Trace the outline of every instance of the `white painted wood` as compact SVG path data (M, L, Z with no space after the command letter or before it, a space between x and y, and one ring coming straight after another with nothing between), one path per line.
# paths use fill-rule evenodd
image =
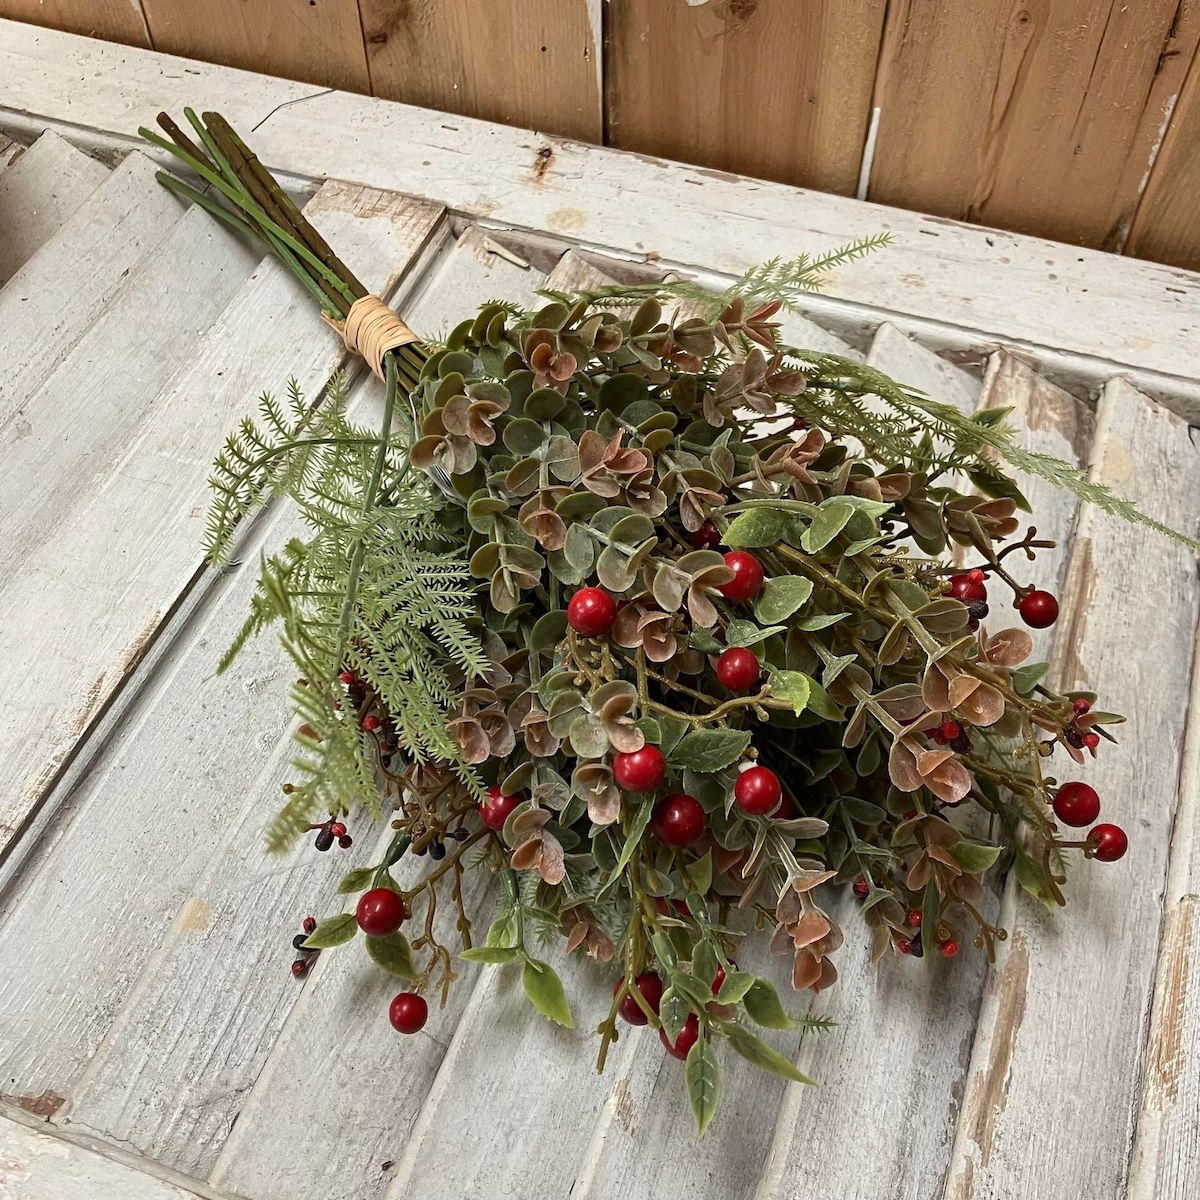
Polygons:
M902 322L928 323L946 333L971 329L987 340L1069 351L1107 370L1137 370L1146 382L1200 413L1194 363L1200 281L1190 272L941 219L566 141L529 132L210 65L10 23L0 27L0 108L7 109L0 124L11 130L54 119L100 132L106 145L131 145L138 124L151 124L160 108L177 113L184 105L217 106L248 135L268 166L315 178L336 177L436 198L459 212L518 227L550 231L585 246L606 247L673 267L689 264L734 275L770 257L825 252L868 231L889 230L897 237L892 248L832 273L825 300L814 298L811 311L856 310ZM553 152L549 168L537 153L545 145ZM352 136L330 137L330 129L352 131ZM77 86L81 71L90 79L86 90Z
M445 1010L431 1002L430 1022L419 1037L400 1038L387 1022L387 1003L402 986L367 960L357 945L325 954L293 1009L256 1083L242 1105L237 1122L211 1174L217 1186L261 1200L345 1194L364 1199L381 1195L398 1168L380 1166L400 1161L407 1138L472 992L478 968L463 962ZM399 305L412 325L427 331L454 325L484 300L499 297L532 304L545 277L490 248L478 231L468 230ZM130 1068L142 1075L128 1053L117 1053L103 1071L110 1084L134 1097L148 1085L160 1088L157 1062L147 1071L152 1078L126 1079ZM486 929L494 900L484 895L489 880L478 870L468 880L468 901L477 915L476 928ZM238 994L230 990L203 1021L198 1044L242 1008ZM170 1057L176 1036L191 1046L190 1005L185 1004L163 1046ZM427 873L430 859L405 859L396 876L409 887ZM239 895L239 871L226 866L215 872L214 887ZM376 387L359 393L363 421L371 422L379 400ZM441 909L438 928L444 944L456 945L449 910ZM183 1138L162 1144L157 1153L193 1155ZM182 973L197 989L204 987L204 967L200 963ZM337 1122L337 1153L316 1131ZM164 1106L171 1104L173 1071L161 1085ZM526 1003L522 1016L531 1026L546 1024ZM238 1017L257 1038L258 1015ZM268 793L258 803L270 811L277 801ZM195 1157L193 1170L212 1165ZM307 872L307 858L301 858L296 871ZM180 972L163 970L164 983ZM448 1147L436 1151L441 1158L453 1153ZM101 1111L91 1122L108 1121Z
M866 363L888 375L897 382L917 389L933 400L952 405L965 415L975 411L981 387L980 382L907 336L893 325L885 322L875 333Z
M52 1133L36 1129L0 1114L0 1195L9 1200L187 1200L212 1193L194 1191L110 1158L100 1151L69 1142Z
M1167 842L1176 800L1178 764L1170 749L1182 740L1197 611L1196 564L1191 555L1142 531L1085 510L1076 533L1058 638L1062 682L1101 689L1102 702L1130 715L1118 748L1104 746L1096 763L1081 771L1058 755L1053 763L1063 779L1087 777L1102 797L1101 819L1125 825L1130 835L1130 853L1117 864L1077 863L1069 883L1070 920L1037 910L1009 879L1001 917L1012 932L986 990L952 1152L948 1198L1033 1192L1045 1199L1118 1194L1123 1189L1162 916L1159 895L1166 872ZM1116 379L1101 398L1090 470L1172 523L1194 530L1200 507L1200 460L1185 425Z
M204 637L205 617L195 618L196 656L170 655L96 765L65 804L65 831L29 862L0 933L0 1075L21 1093L71 1095L79 1077L244 805L253 771L270 771L265 754L279 741L285 719L283 666L277 653L240 677L240 687L201 686L227 641L227 624L211 642ZM6 652L9 661L42 663L36 675L56 697L73 696L75 672L122 674L121 648L139 628L151 635L196 571L206 497L205 478L214 446L269 378L282 386L289 371L313 395L345 357L338 339L320 320L309 296L273 261L260 265L195 352L131 450L104 478L91 503L57 528L54 546L30 559L30 578L40 584L39 602L56 616L43 635L27 630L27 646ZM437 227L441 212L435 206L331 184L309 206L310 214L368 286L389 292ZM11 636L12 614L43 612L31 598L8 589L0 598L4 639ZM161 741L138 734L158 703L174 734L170 756ZM79 973L67 990L54 983L64 962L75 962ZM229 771L222 763L237 748L250 755L245 771ZM191 691L175 690L173 680L191 662ZM46 733L70 748L69 729ZM36 680L30 677L24 697L31 708ZM87 549L103 542L101 560ZM216 1079L198 1084L221 1091ZM115 579L109 561L122 564ZM20 680L5 685L19 693Z
M11 138L0 135L0 171L11 164L26 148Z
M103 165L72 146L57 134L47 131L0 175L0 227L4 232L0 245L0 285L8 280L27 259L49 238L110 173Z
M91 194L38 251L31 256L0 291L0 329L4 330L5 370L0 379L0 429L16 409L28 403L36 388L53 372L145 256L158 248L184 211L176 196L154 182L155 164L137 153L129 155Z

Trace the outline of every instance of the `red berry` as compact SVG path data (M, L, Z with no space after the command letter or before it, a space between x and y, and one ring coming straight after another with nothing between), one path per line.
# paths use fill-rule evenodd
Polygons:
M303 930L306 934L310 934L317 928L317 921L313 916L309 915L304 918L302 925Z
M740 647L725 649L717 658L716 673L719 681L726 690L736 693L749 692L758 684L761 672L758 660L751 650Z
M696 841L703 833L706 827L706 817L703 809L695 798L687 794L677 793L667 797L654 808L652 819L652 829L655 836L665 844L676 847L684 847Z
M922 914L918 911L913 910L907 915L907 923L911 928L920 929L922 922Z
M652 1010L657 1014L664 989L659 976L653 972L644 972L636 978L634 985ZM647 1025L648 1018L631 993L627 993L620 1003L618 1010L620 1016L631 1025ZM626 977L622 976L614 988L614 996L618 992Z
M1053 803L1053 808L1056 815L1064 824L1075 827L1082 827L1093 823L1100 812L1100 800L1096 791L1087 784L1079 782L1069 782L1059 788Z
M763 568L756 557L744 551L735 550L724 554L725 563L734 573L733 579L720 586L719 590L727 599L737 602L753 599L761 589L764 577Z
M785 793L782 798L780 805L773 815L778 820L789 820L795 818L798 814L794 801L790 794Z
M909 954L911 951L911 941L906 938L901 938L896 941L896 948L900 954L905 955Z
M670 1042L664 1030L660 1028L659 1033L660 1039L667 1050L673 1057L682 1060L686 1059L689 1052L698 1039L699 1033L698 1017L693 1013L689 1015L674 1044Z
M714 997L718 994L726 978L726 973L722 965L718 964L716 972L713 979L711 990Z
M1091 709L1091 703L1085 698L1080 697L1075 699L1072 703L1072 708L1077 717L1087 714Z
M422 996L411 992L403 992L394 997L389 1008L389 1019L394 1028L402 1034L415 1034L425 1025L428 1015L428 1005Z
M606 635L612 629L617 609L613 597L604 589L596 587L583 587L572 596L567 608L568 623L574 631L585 637L596 638Z
M1083 737L1083 742L1086 747L1093 750L1099 746L1101 739L1099 735L1093 732L1087 732Z
M960 730L960 726L956 721L950 720L942 724L939 731L943 739L947 742L952 741L959 736Z
M665 761L659 749L652 745L645 745L639 751L615 754L612 761L613 775L618 786L626 791L635 792L653 791L661 784L665 776Z
M867 881L863 876L855 881L853 888L854 895L860 899L864 899L869 895L870 887Z
M329 829L330 833L336 838L341 838L347 833L347 829L344 823L336 821L330 824Z
M987 592L983 582L982 575L978 580L970 577L978 572L969 572L952 576L950 582L950 594L953 598L963 601L984 601L987 597Z
M397 892L385 887L377 887L366 892L360 897L356 910L356 918L360 929L369 936L383 937L391 934L399 929L406 915L402 898Z
M975 568L968 571L966 575L968 582L975 585L984 583L986 576L984 570Z
M706 520L701 527L691 534L692 545L697 549L715 549L720 543L722 535L711 520Z
M782 798L781 782L775 772L766 767L755 766L742 771L739 775L735 784L734 792L736 804L745 812L752 815L765 815L777 809Z
M368 732L374 732L380 729L381 725L380 719L372 714L364 717L361 724L363 729Z
M495 831L500 831L511 813L522 801L520 794L504 794L498 786L492 786L488 791L488 798L480 805L480 816L486 826Z
M299 978L304 976L308 969L308 962L304 959L296 959L291 965L291 972L295 977Z
M940 950L944 957L953 957L959 953L959 944L953 939L947 939L940 943Z
M340 673L339 678L342 682L348 686L353 685L356 681L356 677L353 672L347 670Z
M687 904L681 900L675 900L668 902L664 897L654 897L655 910L662 916L690 916L691 912Z
M1123 829L1113 824L1099 824L1090 831L1087 841L1093 846L1092 857L1104 862L1116 861L1125 855L1128 847L1128 839Z
M1019 612L1024 622L1031 627L1039 629L1046 628L1054 624L1058 616L1059 606L1055 597L1048 592L1037 590L1027 593L1019 602Z
M345 834L338 838L338 846L343 849L350 849L353 845L353 839L349 834Z

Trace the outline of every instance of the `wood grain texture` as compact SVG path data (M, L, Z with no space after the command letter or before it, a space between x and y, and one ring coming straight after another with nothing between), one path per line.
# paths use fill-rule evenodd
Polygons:
M0 327L4 332L5 369L0 378L0 427L26 402L69 352L144 256L158 246L182 215L183 207L175 196L154 181L155 165L136 152L116 168L0 291Z
M855 190L869 117L875 65L886 5L882 0L714 0L696 5L654 0L615 0L608 6L608 55L606 61L608 140L613 146L757 177L849 194Z
M438 1073L479 969L462 962L446 1009L434 1009L420 1038L400 1038L386 1021L386 1007L398 983L365 959L360 947L352 946L325 954L304 989L249 1096L243 1099L237 1123L211 1174L215 1185L260 1200L288 1200L306 1192L315 1196L343 1193L366 1199L381 1196L398 1167L381 1168L382 1162L398 1163L419 1110ZM417 328L451 327L486 298L502 297L528 304L545 277L487 249L489 238L470 229L403 301L404 314ZM484 928L494 900L483 896L489 882L484 872L474 871L468 881L468 901ZM429 859L406 858L397 876L410 887L427 872ZM221 1000L207 1028L219 1028L242 1004L232 991ZM377 387L357 392L360 420L370 423L379 400ZM332 1156L324 1140L307 1136L311 1129L327 1127L334 1120L338 1128L338 1153ZM443 908L438 929L446 944L455 944L449 911ZM232 897L238 895L238 875L215 883ZM541 1034L543 1021L527 1005L522 1017ZM168 1148L175 1154L191 1154L185 1138ZM448 1144L432 1152L439 1163L452 1153ZM243 1018L256 1031L262 1020L256 1011ZM120 1081L120 1056L105 1073ZM197 989L204 987L202 970L191 976ZM441 1136L456 1137L458 1130L443 1127ZM379 1110L380 1096L387 1096L385 1113ZM265 795L260 805L274 806Z
M0 1011L1 1073L18 1095L69 1095L245 803L245 779L225 771L212 747L247 746L246 730L257 729L247 772L270 769L264 754L279 741L285 716L279 655L238 688L201 687L224 646L201 638L191 666L190 715L177 714L173 755L137 733L153 708L144 696L72 796L65 798L61 833L38 845L0 931ZM42 711L42 754L71 746L83 714L65 711L61 697L96 706L119 681L139 638L149 637L196 573L207 498L205 480L214 448L265 384L282 388L290 373L313 395L344 360L344 348L322 321L309 296L282 266L269 259L260 265L190 357L123 458L110 464L81 503L55 523L52 540L23 564L21 580L0 594L6 663L44 662L35 679L5 681L5 697L23 723L17 728L5 709L5 737L26 736L40 704L54 706L54 716ZM368 287L388 293L441 220L438 207L331 183L307 207L312 218ZM167 710L186 701L171 688L184 660L167 656L154 685ZM59 991L49 981L65 960L81 964L77 986ZM275 699L276 724L265 730L256 686ZM170 861L172 870L146 874L138 864ZM31 628L35 614L50 611L56 618ZM204 731L206 751L191 747L196 731ZM99 677L104 681L89 696L85 681ZM178 814L179 825L163 824L164 812ZM215 1087L208 1103L219 1104L222 1089ZM206 214L195 214L224 238ZM198 279L194 266L182 277Z
M162 52L191 57L323 86L369 93L370 82L356 0L207 0L202 4L165 0L141 0L154 48Z
M143 14L141 0L90 0L82 4L75 0L0 0L0 17L31 23L75 34L149 48L151 44Z
M1012 931L987 986L962 1103L946 1196L954 1199L1035 1191L1046 1199L1118 1194L1124 1186L1162 914L1159 895L1166 874L1167 844L1176 802L1179 762L1169 750L1182 740L1197 613L1196 562L1189 552L1086 509L1078 524L1056 640L1057 672L1063 685L1100 688L1103 703L1129 715L1117 747L1105 747L1085 772L1060 759L1055 765L1061 779L1085 775L1102 795L1102 819L1122 824L1130 833L1130 852L1119 864L1075 863L1067 889L1075 920L1068 923L1029 901L1009 878L1000 919ZM1200 457L1184 424L1116 379L1102 395L1091 457L1091 473L1146 505L1165 520L1194 532L1200 512ZM1130 580L1154 600L1128 620ZM1154 472L1135 465L1159 463Z
M103 165L75 148L53 132L46 132L0 175L0 229L5 230L0 245L0 284L5 283L34 252L55 233L66 220L106 178L108 171Z
M882 111L870 190L871 199L1078 244L1111 248L1122 242L1200 35L1200 12L1194 4L1157 0L1132 5L1120 0L1072 0L1051 4L1026 4L1016 0L986 0L967 13L949 0L904 0L890 7L875 99Z
M598 7L590 0L358 0L374 95L456 114L478 117L592 142L602 141L603 125L600 90L600 57Z

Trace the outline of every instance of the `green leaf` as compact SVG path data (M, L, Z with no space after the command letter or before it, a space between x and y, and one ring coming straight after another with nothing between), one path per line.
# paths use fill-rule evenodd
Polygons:
M678 990L671 986L666 989L661 998L659 1009L659 1017L664 1031L671 1042L676 1041L690 1011L687 1001Z
M525 991L535 1009L549 1020L564 1027L573 1029L575 1025L561 982L557 974L549 964L530 958L526 960L522 975Z
M1018 508L1026 512L1031 511L1028 501L1014 481L1007 477L986 471L977 470L966 472L970 481L981 493L994 498L1005 498L1013 500Z
M324 949L343 944L353 938L358 930L357 920L354 913L343 913L322 920L308 937L302 945L307 949Z
M790 1020L783 1007L774 985L766 979L756 977L743 998L743 1006L746 1012L755 1023L766 1028L783 1029L789 1026Z
M935 958L933 952L941 911L941 897L932 875L925 887L921 913L922 942L927 965Z
M1024 853L1018 853L1014 868L1018 882L1025 891L1043 903L1050 911L1057 907L1057 902L1047 880L1045 870L1041 862Z
M771 508L754 508L737 516L729 526L723 538L724 543L733 548L758 548L772 546L785 539L796 523L795 518L787 513Z
M686 865L683 870L684 877L691 889L702 896L706 894L711 886L713 873L713 863L711 849L700 858Z
M779 576L767 580L754 606L754 612L759 621L765 624L773 624L786 620L801 608L811 597L814 586L810 580L797 576Z
M728 1022L723 1027L728 1035L731 1046L741 1056L759 1068L786 1079L812 1085L812 1080L799 1071L791 1062L742 1026Z
M339 894L349 894L364 890L369 884L373 871L370 867L354 869L345 875L339 885L337 890Z
M775 671L770 674L771 693L773 697L790 703L795 714L800 715L808 705L812 688L812 682L808 676L801 672L793 671Z
M709 630L702 628L695 628L690 632L688 640L691 647L703 653L719 653L723 648L722 644L717 640Z
M716 997L717 1002L721 1004L735 1004L743 999L756 982L756 977L750 973L733 970L727 973Z
M994 864L1001 851L999 846L975 843L964 839L952 845L949 851L963 871L972 874L982 874Z
M711 774L730 766L743 755L751 740L751 733L725 729L702 729L692 731L681 740L672 755L672 760L679 765L683 765L700 774Z
M751 647L764 641L775 634L785 631L786 627L781 625L775 625L762 628L749 620L733 620L728 625L725 632L726 644L731 647Z
M367 936L365 940L367 951L376 964L392 974L408 979L415 978L417 973L412 962L410 946L405 936L398 932L383 937Z
M1014 691L1023 696L1030 694L1034 689L1045 677L1049 670L1049 663L1042 662L1029 664L1012 670L1010 674L1010 678Z
M497 917L490 926L485 941L485 946L489 948L510 948L515 946L517 941L517 920L515 911L510 910Z
M826 546L841 533L856 511L855 506L846 502L841 497L836 500L823 502L809 527L805 532L801 540L801 546L808 554L816 553Z
M518 956L519 950L515 947L493 946L478 946L460 952L459 957L465 960L485 963L500 964L509 962Z
M685 1064L686 1085L694 1116L698 1135L703 1135L717 1109L720 1089L720 1074L719 1063L709 1038L702 1031L700 1036L689 1052Z
M719 965L715 949L709 940L700 940L696 945L693 951L691 962L692 970L692 976L699 981L708 981L711 989L711 983L716 975Z
M653 797L646 797L633 817L626 840L615 866L603 888L601 894L622 876L633 856L650 820L653 807Z

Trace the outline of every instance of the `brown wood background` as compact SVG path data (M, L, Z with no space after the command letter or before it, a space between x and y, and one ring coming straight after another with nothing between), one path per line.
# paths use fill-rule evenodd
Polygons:
M484 118L715 168L851 195L857 193L874 112L877 126L866 196L880 202L1200 269L1200 0L0 0L0 15L174 53Z

